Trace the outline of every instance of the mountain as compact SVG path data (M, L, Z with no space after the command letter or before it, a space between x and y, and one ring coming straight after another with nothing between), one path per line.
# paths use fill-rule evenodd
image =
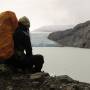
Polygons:
M47 26L43 26L39 28L34 30L34 32L50 32L61 31L66 29L71 28L74 26L72 25L49 25Z
M49 39L57 42L63 46L77 47L84 48L90 48L90 21L85 21L87 22L81 23L75 26L71 29L67 29L64 31L59 31L51 33L50 33L48 37Z

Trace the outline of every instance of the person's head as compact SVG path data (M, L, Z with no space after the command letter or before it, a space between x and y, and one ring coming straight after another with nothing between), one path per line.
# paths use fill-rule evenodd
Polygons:
M25 16L24 16L19 19L19 23L20 23L26 27L27 28L31 27L30 26L30 22L29 19Z

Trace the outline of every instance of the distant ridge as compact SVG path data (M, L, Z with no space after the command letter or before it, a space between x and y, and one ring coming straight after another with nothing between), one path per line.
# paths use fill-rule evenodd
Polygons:
M60 31L54 32L50 34L49 35L48 37L49 39L57 42L63 46L75 47L86 48L90 48L90 21L85 21L87 22L81 23L77 25L71 29L67 29L64 31Z
M61 31L66 29L71 28L74 26L72 25L49 25L47 26L43 26L39 28L34 30L33 32L50 32Z

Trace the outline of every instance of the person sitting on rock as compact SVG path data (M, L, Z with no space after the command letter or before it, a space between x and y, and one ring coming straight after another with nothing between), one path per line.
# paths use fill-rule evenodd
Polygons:
M32 49L29 33L30 22L29 19L25 16L24 16L20 18L18 22L18 27L15 32L13 36L14 40L15 56L14 54L13 60L10 61L11 69L12 67L15 72L18 68L19 68L25 71L26 70L28 70L33 73L40 72L42 68L44 61L44 60L43 56L38 54L39 55L33 55L32 50Z

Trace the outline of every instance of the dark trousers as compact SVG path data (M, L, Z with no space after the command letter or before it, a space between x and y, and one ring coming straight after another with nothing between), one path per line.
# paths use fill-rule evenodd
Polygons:
M23 70L23 71L27 70L33 73L40 72L43 66L44 60L43 56L41 55L34 55L30 56L24 56L26 57L22 60L16 59L15 58L13 55L10 59L6 60L5 64L11 69L15 72L19 69Z
M44 63L44 59L42 55L33 55L32 59L33 61L33 67L32 71L35 73L36 72L40 72L42 68Z

